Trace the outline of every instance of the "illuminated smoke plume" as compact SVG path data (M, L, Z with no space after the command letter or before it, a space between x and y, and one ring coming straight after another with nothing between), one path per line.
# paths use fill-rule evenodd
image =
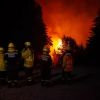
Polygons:
M75 39L78 44L83 44L85 46L87 38L88 38L89 35L90 37L91 32L90 34L90 29L93 23L92 22L96 15L99 8L100 0L37 0L35 1L39 2L42 7L43 15L43 19L47 27L48 35L52 37L52 39L57 38L62 38L63 35L70 36Z

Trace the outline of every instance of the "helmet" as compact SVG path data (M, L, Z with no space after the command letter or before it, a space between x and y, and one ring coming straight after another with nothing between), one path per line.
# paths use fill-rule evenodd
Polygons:
M48 49L47 48L43 48L44 53L45 52L48 52Z
M0 52L3 52L4 51L3 47L0 47Z
M44 46L43 51L44 52L50 52L50 48L48 46Z
M25 42L25 46L30 46L32 44L29 42Z
M12 42L8 44L8 48L14 48L15 47L13 43Z
M8 44L8 52L12 52L15 51L15 47L13 43L12 42Z

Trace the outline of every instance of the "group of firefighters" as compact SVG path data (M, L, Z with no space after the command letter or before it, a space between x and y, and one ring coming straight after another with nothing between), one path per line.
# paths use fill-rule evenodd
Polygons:
M8 44L8 49L6 53L4 52L4 48L2 47L0 47L0 78L2 78L3 77L5 72L7 73L6 77L8 85L13 86L17 85L18 84L19 76L19 66L22 65L24 69L25 74L27 82L29 82L29 83L33 81L33 77L32 79L33 74L32 71L33 73L34 61L35 57L34 56L34 50L32 49L31 42L25 42L25 46L22 50L20 54L18 51L19 50L16 50L14 43L12 43L12 42ZM50 53L50 47L49 49L46 45L45 47L44 45L42 53L39 58L38 60L39 66L40 64L41 78L41 85L45 85L49 83L50 83L51 71L51 67L53 64L52 58L51 57L49 53ZM64 80L71 79L71 74L73 70L73 59L71 49L69 43L66 45L65 46L63 50L62 59L62 65L61 65L63 70L62 75L62 77Z

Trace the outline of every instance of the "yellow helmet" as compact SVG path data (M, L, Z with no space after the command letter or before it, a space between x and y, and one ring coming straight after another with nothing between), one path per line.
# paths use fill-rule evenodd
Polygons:
M12 42L8 44L8 48L14 48L15 47L13 43Z
M25 46L31 46L31 43L29 42L25 42Z
M0 47L0 52L3 52L4 51L3 47Z

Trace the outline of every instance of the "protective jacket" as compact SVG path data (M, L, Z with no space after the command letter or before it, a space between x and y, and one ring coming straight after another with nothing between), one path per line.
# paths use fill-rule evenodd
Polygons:
M33 50L29 49L23 49L22 52L22 57L24 61L24 67L30 68L33 67L34 61L34 54Z

